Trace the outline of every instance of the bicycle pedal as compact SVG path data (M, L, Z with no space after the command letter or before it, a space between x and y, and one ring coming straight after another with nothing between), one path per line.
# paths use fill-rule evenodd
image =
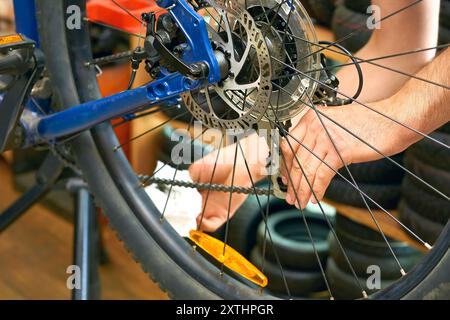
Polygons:
M5 52L23 48L28 47L33 47L35 44L35 42L31 40L20 34L10 34L8 35L0 36L0 52L4 53Z
M190 240L216 260L231 270L237 273L250 281L263 288L267 286L268 280L266 276L255 266L233 248L219 240L200 231L191 230L189 234Z

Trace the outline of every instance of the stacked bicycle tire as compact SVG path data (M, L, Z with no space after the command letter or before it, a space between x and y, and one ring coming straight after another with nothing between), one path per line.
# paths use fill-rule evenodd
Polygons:
M380 281L379 284L381 289L386 287L397 279L401 277L400 266L406 271L410 270L417 262L421 255L417 250L411 248L405 243L388 239L394 253L400 264L398 264L389 248L379 232L355 222L337 213L336 218L335 230L337 236L344 251L342 251L340 246L334 235L330 233L328 240L329 242L329 255L326 272L327 277L334 297L338 299L354 299L362 297L362 290L365 290L368 295L378 290L371 285L375 284L373 279L368 281L369 277L374 274L374 266L379 268ZM351 269L352 267L358 280L357 281Z
M368 18L367 9L371 4L371 0L347 0L337 5L333 15L331 26L336 39L340 39L347 38L343 41L339 43L352 52L355 52L362 48L368 41L371 37L372 31L366 27ZM352 36L347 36L352 33Z
M450 0L441 0L440 18L439 35L439 44L446 44L450 43Z
M291 297L309 297L313 295L319 296L326 288L325 281L317 259L318 256L324 268L328 257L328 247L327 238L329 231L329 225L323 215L305 210L303 212L314 242L314 249L301 213L297 210L285 210L272 215L267 220L267 230L265 221L260 223L257 233L256 244L250 255L251 261L262 270L269 280L267 288L273 293L280 296L288 296L288 292ZM332 218L328 218L330 223L334 223Z
M402 200L399 206L399 212L401 220L419 236L424 240L430 243L434 243L450 218L450 202L437 192L416 178L411 175L407 175L404 180L402 186ZM418 177L423 180L446 196L450 196L450 150L429 139L423 139L407 150L405 157L405 167ZM450 123L430 135L433 138L447 145L450 145Z
M345 167L339 170L339 174L335 176L326 192L326 198L335 201L339 203L362 208L366 208L366 205L374 209L395 209L400 199L400 194L401 184L404 174L403 169L397 165L403 163L403 154L392 156L391 160L386 158L372 162L349 165L348 168L350 175ZM364 199L360 192L357 190L356 186L365 194Z

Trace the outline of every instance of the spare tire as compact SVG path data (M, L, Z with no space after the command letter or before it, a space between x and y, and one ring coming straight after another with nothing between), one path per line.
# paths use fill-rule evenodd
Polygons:
M405 200L401 200L399 207L400 220L408 227L413 231L421 238L426 241L433 244L440 235L445 226L436 222L432 221L413 210Z
M250 195L237 211L229 223L228 237L227 244L246 257L249 257L252 249L256 245L257 231L259 225L263 219L259 205L261 205L264 215L266 214L266 211L268 196L260 196ZM225 234L225 225L224 225L214 233L214 236L219 239L223 239ZM260 183L257 187L266 187L265 183ZM269 209L269 214L273 214L275 212Z
M335 5L333 0L307 0L303 3L307 3L305 7L312 17L317 20L321 24L326 26L330 26L335 9Z
M387 280L397 279L401 277L400 269L393 256L382 257L373 255L368 247L366 253L362 253L351 249L345 246L344 250L353 268L358 276L367 276L367 267L371 265L377 265L380 267L382 279ZM348 272L350 272L350 267L337 242L335 237L330 234L329 236L330 256L341 270ZM416 251L406 255L398 255L396 252L396 256L400 263L403 269L407 272L413 267L421 257L421 252ZM394 253L397 251L393 248Z
M356 52L366 45L372 34L372 30L370 30L366 27L368 15L351 10L344 5L338 5L334 13L332 23L332 29L336 39L340 40L352 33L355 32L352 36L339 43L352 52ZM358 32L354 31L358 30Z
M352 0L345 0L344 3L347 8L356 12L360 13L367 14L367 9L371 4L372 1L370 0L356 0L358 1Z
M432 221L445 225L450 218L450 202L424 185L420 185L421 183L414 178L407 176L404 180L402 187L402 195L412 209L422 216Z
M267 219L267 228L270 233L272 242L266 232L266 224L263 222L259 225L257 239L258 248L263 248L264 244L264 239L266 239L266 257L273 262L277 262L275 253L277 254L281 264L291 269L312 270L319 270L319 265L300 210L295 210L283 211L271 216ZM312 235L317 253L322 263L325 262L328 256L328 246L327 237L329 232L329 228L325 219L322 215L303 210L308 226Z
M384 158L379 160L363 163L358 163L349 165L348 168L351 174L357 183L378 184L400 184L404 176L404 170L387 158ZM403 165L403 154L400 154L389 157L398 164ZM345 168L341 168L339 171L342 175L350 181L352 181L350 176Z
M444 45L450 43L450 29L447 27L441 25L439 28L439 32L438 41L439 45Z
M408 153L405 157L405 167L435 188L445 194L450 195L450 170L445 170L437 168L422 161L418 158L417 158L412 154ZM424 184L413 177L409 176L410 180L420 186L421 184L424 189L428 189L430 193L435 193Z
M322 273L319 271L309 271L291 270L282 265L283 275L282 275L279 265L268 260L264 260L264 269L263 266L263 259L257 247L251 253L251 261L259 268L263 270L263 273L267 276L268 280L267 288L274 293L285 295L287 293L283 277L284 274L291 295L297 296L299 297L308 295L314 292L318 292L323 290L326 288L324 279Z
M350 219L338 213L336 216L336 222L335 227L337 235L344 248L348 248L354 251L364 254L370 253L370 255L383 258L388 257L392 257L392 254L378 230L374 230ZM387 238L393 250L398 256L402 255L407 256L416 252L417 251L406 244L406 243Z
M448 123L441 127L436 130L436 131L446 133L446 134L450 134L450 122L448 122ZM449 43L448 41L447 43Z
M340 299L354 299L363 298L362 293L353 275L342 270L337 266L334 260L330 258L328 259L326 271L327 279L331 288L331 290L335 298ZM368 274L366 278L358 277L358 281L367 294L372 294L378 290L370 289L367 286L367 277L371 275ZM395 281L392 280L381 280L381 290L387 287Z
M416 157L423 161L423 162L442 169L446 170L450 170L450 150L447 148L437 143L426 138L425 138L413 145L407 150L410 152ZM430 136L448 146L450 145L450 135L442 132L432 132Z
M378 209L379 207L374 203L375 202L380 206L386 209L392 209L396 208L400 197L400 186L398 185L365 184L357 182L358 188L374 201L369 200L368 198L364 197L370 208ZM359 191L346 181L341 178L336 176L331 182L325 194L326 198L340 203L362 208L366 208L366 206Z
M450 29L450 1L448 0L441 0L440 17L440 25L442 26Z

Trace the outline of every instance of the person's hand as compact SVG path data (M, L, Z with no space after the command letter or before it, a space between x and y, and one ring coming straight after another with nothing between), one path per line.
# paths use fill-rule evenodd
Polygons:
M284 160L280 159L283 181L288 187L286 201L290 204L305 208L309 201L315 203L322 200L326 190L337 170L352 163L370 161L382 158L378 153L322 115L320 115L321 121L315 111L310 109L299 121L281 145ZM380 150L387 155L391 155L403 150L404 146L400 143L392 144L392 138L400 134L401 127L389 120L359 105L351 105L333 108L325 107L316 107L319 111L343 126L368 143ZM385 105L377 104L384 112L388 111Z
M210 191L208 196L208 189L200 191L202 198L202 209L197 218L197 224L201 223L200 228L202 231L212 232L216 230L227 221L228 211L230 219L246 199L248 195L233 193L232 195L230 208L229 209L230 193ZM212 153L192 164L189 169L191 177L194 182L231 185L233 172L234 160L234 156L236 149L236 144L220 149L219 160L214 171L214 167L217 157L217 151ZM248 171L245 165L241 150L238 147L237 152L238 152L233 184L234 186L245 187L250 187L252 186ZM263 177L260 170L265 168L257 164L250 163L249 159L246 155L247 164L252 175L253 182L255 183ZM255 142L258 137L251 137L240 142L245 154L246 146L250 141Z

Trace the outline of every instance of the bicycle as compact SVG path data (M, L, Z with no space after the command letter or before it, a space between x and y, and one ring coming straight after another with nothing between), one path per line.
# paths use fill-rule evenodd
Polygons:
M110 61L126 58L135 62L129 90L107 97L101 97L96 80L97 65L103 61L92 59L89 40L88 25L96 22L86 18L86 1L15 0L17 34L3 41L8 54L0 59L0 73L17 74L17 83L7 91L1 106L1 149L29 146L46 146L58 155L66 165L80 169L97 201L109 218L111 225L145 270L171 297L183 299L267 299L275 297L260 287L265 286L224 267L224 261L213 265L201 252L201 240L196 246L180 237L164 218L164 213L158 210L141 185L152 180L134 172L123 153L109 120L120 117L124 123L183 102L193 117L207 127L225 130L268 128L289 136L289 120L306 108L314 108L313 101L331 106L357 101L361 86L353 97L338 98L338 80L326 69L322 51L335 49L351 58L357 69L361 62L336 42L318 42L311 22L301 3L293 0L273 1L213 1L159 0L152 10L137 16L116 2L123 15L145 26L145 36L136 34L145 45L131 52L104 58ZM389 287L374 294L369 298L390 299L423 298L442 284L448 283L450 262L449 250L450 232L448 224L430 251L417 266ZM54 88L51 98L60 102L61 110L44 111L36 98L28 99L35 83L41 78L45 67ZM69 29L65 25L68 5L78 5L84 18L81 29ZM136 71L142 61L154 80L141 87L131 89ZM264 196L271 197L275 194L283 198L284 186L275 172ZM219 115L212 103L213 99L220 100L227 112ZM231 195L237 191L238 186L222 186ZM254 182L246 193L258 193ZM362 288L360 297L367 298L367 294ZM360 193L355 181L348 181ZM64 144L71 152L59 150ZM326 280L320 258L318 263ZM423 245L430 249L430 245L423 241ZM334 295L328 287L330 299ZM370 199L361 192L361 198ZM211 184L204 189L211 191ZM267 217L261 208L262 217Z

